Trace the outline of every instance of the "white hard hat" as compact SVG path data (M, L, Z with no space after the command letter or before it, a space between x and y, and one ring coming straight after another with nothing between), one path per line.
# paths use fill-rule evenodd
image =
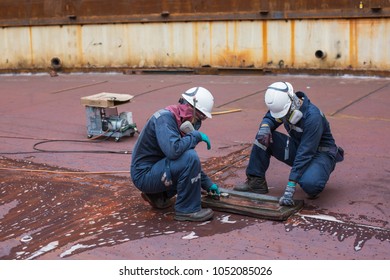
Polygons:
M277 118L283 118L288 112L292 103L294 94L293 88L291 84L287 82L276 82L267 87L265 95L265 102L270 112L272 117Z
M210 91L202 87L194 87L187 90L187 91L182 94L183 98L190 104L191 104L193 107L195 102L195 108L197 109L209 118L213 118L212 117L211 113L213 108L214 102L214 98Z

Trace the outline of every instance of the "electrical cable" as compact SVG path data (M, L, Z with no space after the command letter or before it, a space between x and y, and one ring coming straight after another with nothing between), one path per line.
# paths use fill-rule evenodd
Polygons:
M23 154L46 153L96 153L101 154L105 153L116 154L131 154L131 151L121 151L99 150L70 150L66 151L56 150L50 150L39 148L37 146L53 142L70 142L89 143L93 143L102 142L109 139L110 135L103 139L91 142L90 140L76 140L54 139L41 139L30 137L22 137L0 136L0 137L7 138L13 138L31 140L41 140L33 145L33 149L36 151L26 152L0 152L0 155L10 155ZM130 171L97 171L93 172L85 171L65 171L45 170L41 170L14 168L6 168L0 167L0 170L14 171L25 172L32 172L36 173L39 172L59 174L84 174L88 175L107 174L130 173ZM103 136L106 132L105 131L102 135L98 135L97 137Z
M132 154L132 151L124 150L125 151L102 150L50 150L39 148L37 146L52 142L65 142L88 143L97 143L105 141L111 137L111 135L106 136L103 140L95 140L96 138L102 136L107 132L104 133L92 139L96 141L86 140L77 140L55 139L41 139L43 140L38 142L33 145L34 151L4 152L0 151L0 155L12 155L25 154L48 153L88 153L105 154L109 153L110 154ZM22 137L0 136L0 138L8 138L23 139L38 140L38 138Z
M79 174L90 175L111 174L118 174L123 173L128 174L131 172L129 171L62 171L50 170L36 169L14 168L10 168L0 167L0 170L11 171L27 172L38 173L42 173L63 174ZM237 158L229 164L222 167L217 170L216 170L211 174L209 174L209 177L212 178L218 174L220 172L230 168L236 164L244 160L250 156L248 155L243 155ZM241 152L250 147L249 145L239 150L239 152ZM52 140L45 140L48 141L54 141ZM60 141L62 140L57 140ZM46 141L41 141L44 142Z
M130 171L63 171L34 169L13 168L6 168L0 167L0 170L11 171L27 172L40 173L45 173L64 174L88 174L92 175L107 174L128 173L130 173Z
M102 150L53 150L41 149L37 148L37 146L48 143L55 142L70 142L87 143L91 143L91 142L83 140L45 140L36 143L33 145L33 149L40 152L59 153L95 153L100 154L104 153L117 154L130 154L133 152L129 151L122 151Z

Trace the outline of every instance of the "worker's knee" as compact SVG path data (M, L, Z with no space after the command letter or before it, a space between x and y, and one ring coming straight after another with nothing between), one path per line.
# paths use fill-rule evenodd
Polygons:
M194 172L199 173L201 168L201 163L198 154L192 149L188 150L182 154L179 158L174 160L170 160L170 170L174 178L175 177L188 176L188 174Z
M199 157L197 153L194 149L190 149L185 152L182 157L186 164L186 165L191 166L200 166L200 161Z
M300 179L299 183L302 189L311 197L315 197L323 191L332 171L334 166L334 162L328 159L331 159L325 154L319 154L306 170Z
M321 193L325 187L326 182L322 182L319 180L303 180L299 182L299 183L301 187L304 191L309 197L315 197Z

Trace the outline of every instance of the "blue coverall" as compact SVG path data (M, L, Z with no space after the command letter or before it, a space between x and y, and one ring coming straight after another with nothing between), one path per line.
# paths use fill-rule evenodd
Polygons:
M132 181L139 190L145 193L160 193L166 191L169 198L177 194L175 206L175 210L182 213L193 213L201 210L201 188L207 191L213 184L211 180L201 169L201 163L197 153L194 148L202 139L199 131L195 130L187 134L182 137L173 113L165 109L161 109L155 113L148 121L140 134L132 153L131 173Z
M336 156L338 148L332 135L329 123L323 113L314 105L310 101L306 95L302 92L296 92L296 95L304 101L300 108L303 116L297 124L293 125L289 123L286 119L274 119L268 110L260 125L264 124L268 124L272 132L272 138L273 142L267 148L255 141L250 156L249 162L245 174L265 178L265 174L270 164L270 157L272 156L292 167L289 176L289 180L297 182L301 187L310 197L314 197L320 193L324 188L336 163ZM289 135L288 136L275 130L283 123Z

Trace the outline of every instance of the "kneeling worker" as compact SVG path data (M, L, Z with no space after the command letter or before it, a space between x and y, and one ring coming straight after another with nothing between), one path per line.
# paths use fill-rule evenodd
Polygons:
M271 156L285 163L291 167L284 193L279 201L279 205L294 206L293 197L298 184L310 198L315 198L322 192L337 162L343 161L343 150L335 144L334 138L331 132L330 125L325 116L309 99L301 90L295 93L291 84L287 82L275 82L268 87L265 94L265 101L268 111L263 118L254 142L250 156L249 163L246 170L247 179L246 184L233 188L238 191L254 192L263 194L268 193L268 188L265 175L270 163ZM289 134L287 135L276 130L282 123Z
M206 89L202 87L194 87L183 93L178 104L169 106L154 113L150 118L142 130L133 149L131 167L131 178L136 187L142 192L141 196L155 208L163 209L173 205L173 197L177 194L175 204L175 220L184 221L193 221L197 222L209 220L213 217L213 210L201 207L201 189L219 195L219 188L202 170L200 160L195 148L199 142L206 142L208 150L211 148L208 136L198 130L205 119L212 118L211 114L214 103L213 95Z

